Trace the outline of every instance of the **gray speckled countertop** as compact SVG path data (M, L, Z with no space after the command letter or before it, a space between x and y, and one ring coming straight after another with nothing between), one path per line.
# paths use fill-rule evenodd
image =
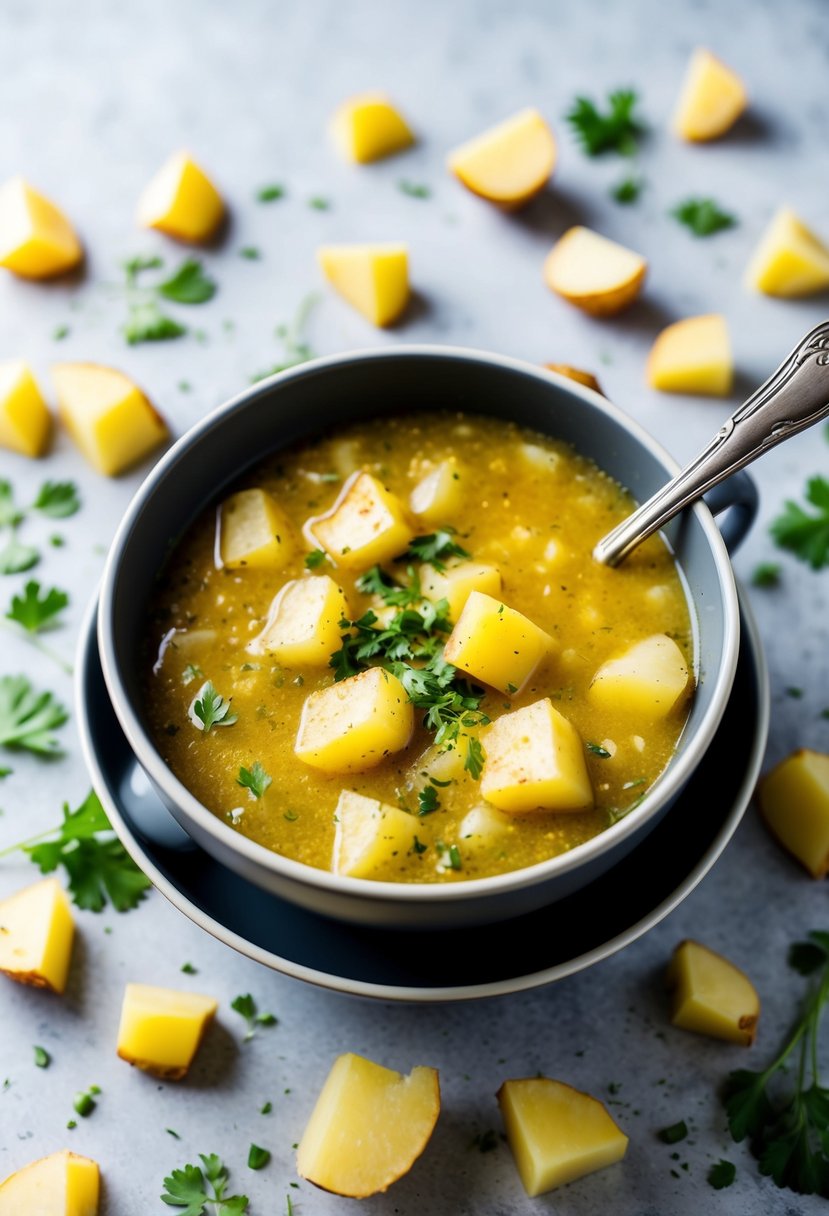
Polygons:
M186 0L114 6L103 0L5 0L0 13L0 175L22 172L67 209L86 241L90 257L82 280L41 285L0 277L0 358L25 356L48 384L48 364L57 358L110 361L135 377L180 432L281 356L274 329L318 283L312 251L321 240L407 239L419 305L401 328L381 335L329 295L313 314L309 339L321 354L381 343L440 341L593 368L607 391L683 461L702 445L726 413L723 403L658 396L643 385L643 361L655 331L678 316L721 309L732 327L741 390L755 385L826 308L826 299L787 303L751 296L740 283L747 256L772 210L786 200L827 235L828 28L821 0L656 3L648 0L565 5L547 0L293 2ZM728 1070L746 1062L742 1051L669 1028L660 976L674 943L693 934L747 968L764 999L757 1062L771 1056L802 983L784 964L788 942L813 927L827 927L825 886L809 881L770 841L751 808L725 855L689 899L660 926L619 955L551 987L498 1000L453 1006L410 1007L348 999L272 974L210 938L155 893L131 915L81 913L70 989L63 1001L3 983L0 1007L0 1176L63 1144L98 1158L104 1169L107 1216L143 1216L158 1211L162 1175L202 1151L222 1152L257 1214L285 1212L289 1192L298 1216L333 1216L346 1202L295 1182L291 1153L333 1055L348 1048L401 1068L427 1062L441 1069L444 1107L438 1131L416 1169L386 1195L366 1202L370 1213L614 1213L618 1216L685 1216L700 1210L744 1216L817 1212L821 1202L778 1191L760 1177L745 1148L729 1143L715 1088ZM206 338L128 348L122 341L118 262L135 251L180 252L132 225L136 195L168 151L188 145L213 173L234 210L225 244L205 256L221 290L196 316ZM483 1156L469 1147L475 1133L500 1124L493 1094L503 1078L542 1070L602 1096L620 1084L615 1113L632 1138L626 1162L539 1202L526 1200L505 1145ZM829 579L784 556L781 588L750 593L772 674L772 723L767 764L799 745L827 750ZM60 527L31 524L33 539L60 530L68 544L49 552L39 576L73 592L68 625L50 639L67 656L117 521L143 471L109 483L92 474L61 435L43 467L0 453L0 469L26 501L43 476L80 481L84 511ZM456 142L525 104L536 104L556 124L561 154L552 190L521 216L502 217L447 178L442 157ZM221 998L221 1015L186 1083L161 1085L116 1060L114 1040L123 983L129 979L198 987ZM551 296L541 282L540 263L557 233L580 220L647 253L652 269L642 302L611 324L589 320ZM572 96L630 83L639 87L651 129L638 162L648 184L638 206L619 208L606 193L624 170L617 160L587 161L575 147L560 118ZM664 128L687 55L700 42L721 53L748 80L752 111L729 138L709 147L682 147ZM406 156L360 170L339 163L324 135L333 105L354 90L388 88L423 138ZM47 766L20 756L0 788L0 846L55 822L64 798L77 805L89 786L71 722L65 758ZM766 524L809 475L829 468L829 446L817 431L792 441L757 465L762 517L734 563L740 576L772 554ZM741 218L735 230L697 243L665 211L688 193L712 194ZM24 643L2 636L2 672L22 670L69 700L71 683ZM229 1000L248 990L281 1021L246 1045ZM67 1133L73 1094L93 1082L103 1090L94 1116ZM736 1186L716 1193L704 1182L707 1168L722 1155L739 1166ZM0 895L36 877L29 862L13 857L0 862ZM655 1132L682 1117L693 1129L676 1163ZM244 1164L251 1140L272 1149L272 1164L255 1175ZM253 192L269 180L286 183L284 201L257 206ZM429 200L407 198L396 186L401 177L430 184ZM53 1053L48 1072L32 1066L33 1042ZM261 262L239 258L245 244L262 248ZM313 194L331 199L327 212L308 208ZM185 959L199 970L191 980L179 973Z

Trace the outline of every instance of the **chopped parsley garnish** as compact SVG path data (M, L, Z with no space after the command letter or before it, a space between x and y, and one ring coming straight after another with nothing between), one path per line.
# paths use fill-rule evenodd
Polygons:
M781 569L779 563L769 562L764 562L758 564L754 569L751 578L752 585L763 588L777 587L780 583L781 577Z
M737 220L734 215L726 212L711 198L689 198L672 209L671 215L690 230L695 236L704 237L737 225Z
M232 726L238 719L238 715L231 711L231 698L225 698L218 693L211 681L207 681L202 687L190 707L189 716L194 726L206 734L215 726Z
M817 509L814 515L790 499L786 502L784 511L771 523L770 532L776 543L802 561L806 562L816 571L829 565L829 480L821 476L815 476L808 480L805 492L806 502Z
M313 196L308 199L308 206L312 209L320 211L326 211L330 209L331 204L329 199L321 196Z
M34 1062L37 1067L43 1069L48 1068L51 1061L51 1056L43 1047L35 1045L33 1049L34 1055Z
M429 784L418 792L418 817L424 817L437 811L440 809L439 794L433 785Z
M260 1110L260 1115L267 1115L271 1113L273 1108L273 1105L271 1101L266 1101L263 1105Z
M636 139L642 128L634 112L638 97L633 89L619 89L608 94L608 110L603 114L593 101L581 96L577 96L565 117L586 154L592 156L611 150L630 156L636 149Z
M27 571L37 564L41 557L36 548L25 545L18 541L16 537L12 536L0 552L0 574L7 575L22 573Z
M55 755L59 749L59 743L51 732L67 720L69 714L54 698L51 692L35 692L25 675L0 677L0 746L24 749L42 755Z
M586 741L585 746L586 750L591 754L603 759L611 758L611 752L599 744L594 742Z
M255 197L257 202L267 203L275 201L285 196L285 188L279 184L269 184L260 188L256 193Z
M707 1181L713 1188L718 1190L727 1188L732 1185L736 1177L736 1166L731 1162L721 1158L718 1162L711 1166L707 1175Z
M305 555L304 562L305 566L310 570L316 569L320 566L327 560L327 556L324 550L320 549L315 549Z
M174 1129L168 1127L165 1128L165 1132L172 1137L178 1140L181 1139L180 1134Z
M73 1103L73 1108L78 1115L84 1118L89 1117L96 1107L95 1097L100 1093L100 1089L97 1085L92 1085L85 1091L81 1091L76 1094Z
M216 283L205 273L201 261L188 257L171 276L157 286L156 290L162 296L177 303L191 305L207 302L215 295L217 288Z
M479 740L474 736L467 736L467 748L464 766L465 771L468 771L474 780L478 780L482 772L484 760L484 754L482 746Z
M644 183L642 178L630 175L624 178L613 186L610 190L611 197L618 203L622 205L630 205L637 201L642 191Z
M257 246L244 246L239 249L239 254L243 259L252 261L261 260L262 256L261 251Z
M251 1143L249 1150L247 1162L248 1166L251 1170L259 1170L268 1164L271 1158L271 1154L269 1150L253 1143Z
M456 844L447 846L438 841L438 849L441 856L441 865L459 872L462 868L462 861L460 852Z
M804 692L802 688L795 686L790 686L785 689L787 695L793 699L802 699L804 695Z
M661 1130L658 1134L660 1140L664 1143L671 1145L678 1143L685 1139L688 1134L688 1128L685 1120L682 1120Z
M265 792L272 783L272 779L262 766L260 762L256 760L250 768L240 767L237 784L247 789L254 799L261 799Z
M271 1026L277 1024L277 1019L274 1014L267 1012L259 1012L254 999L251 994L239 994L231 1003L231 1008L246 1020L247 1026L247 1031L244 1037L245 1043L255 1036L257 1028L261 1026Z
M76 484L70 481L62 482L55 482L48 480L42 484L32 505L34 509L51 518L65 518L74 514L80 509L81 503Z
M187 1163L183 1168L174 1170L163 1181L164 1191L160 1197L163 1202L171 1207L187 1209L182 1216L238 1216L247 1211L249 1201L245 1195L228 1196L229 1172L217 1154L199 1154L202 1167Z
M70 332L69 326L65 324L56 326L52 333L52 339L55 341L60 341L66 338Z
M163 259L157 255L143 255L139 254L123 262L123 267L129 285L133 285L141 272L153 269L159 269L164 266Z
M123 327L124 336L128 344L134 345L146 342L164 341L179 338L187 332L186 328L173 319L163 314L154 300L148 299L130 303L127 319Z
M390 670L400 681L414 706L426 710L423 723L426 728L435 732L435 742L440 748L454 743L458 738L462 728L489 724L489 719L479 708L484 696L483 690L463 679L457 679L456 669L437 655L421 668L411 667L401 662L390 662Z
M17 594L12 597L11 606L5 615L6 619L16 622L29 633L36 633L55 623L55 619L69 603L69 596L63 591L53 588L41 595L41 586L36 580L30 580L26 584L22 595Z
M454 541L455 530L447 527L426 535L417 536L411 541L408 549L397 561L415 560L430 564L436 571L443 572L445 568L444 561L450 557L469 558L470 553Z
M365 595L374 595L381 599L385 605L406 608L414 605L423 599L420 577L412 566L407 568L408 580L404 587L394 581L376 564L356 579L358 589Z
M400 179L397 184L398 188L400 192L410 197L421 199L428 199L431 195L431 189L427 185L410 181L407 179Z
M417 855L421 855L428 850L428 845L420 842L417 835L413 835L413 843L412 850Z
M203 676L203 671L199 665L190 663L185 666L182 673L181 680L182 684L187 685L193 682L194 680Z
M434 659L443 644L440 635L451 632L451 624L445 614L448 607L445 599L433 604L424 601L419 609L405 608L392 617L384 628L375 628L379 619L371 609L354 621L342 620L339 625L344 632L341 649L332 654L328 664L334 669L336 682L364 670L372 659L392 665L391 669L397 674L393 664L405 659Z

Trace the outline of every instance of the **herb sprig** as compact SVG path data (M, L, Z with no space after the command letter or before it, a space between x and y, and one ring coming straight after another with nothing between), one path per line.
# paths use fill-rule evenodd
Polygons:
M145 342L175 339L187 333L187 327L163 313L159 306L159 299L165 299L183 305L192 305L204 303L211 299L217 290L216 283L206 274L200 261L189 257L166 279L147 286L139 277L146 271L163 267L163 259L154 255L139 255L128 260L123 264L128 313L123 329L127 343L133 345Z
M231 1003L231 1008L246 1020L247 1029L244 1039L245 1043L255 1037L257 1028L263 1026L274 1026L278 1020L274 1014L266 1011L259 1011L252 995L248 993L236 996Z
M257 800L261 798L272 783L272 779L259 761L255 761L249 769L243 766L240 767L237 779L237 784L247 789L252 797Z
M218 692L211 681L206 681L202 686L191 704L189 712L190 720L196 728L206 734L215 726L229 727L236 723L239 715L231 711L231 704L232 698L226 698Z
M164 1191L160 1197L163 1202L171 1207L184 1209L183 1216L239 1216L248 1210L249 1199L245 1195L230 1196L226 1194L229 1183L229 1172L217 1154L199 1155L202 1166L187 1164L182 1168L173 1170L163 1181Z
M618 89L608 94L608 109L603 113L591 99L578 95L565 117L585 153L591 157L612 150L629 156L636 151L636 141L643 128L635 112L638 96L634 89Z
M786 501L784 511L770 524L770 533L777 544L811 566L816 571L829 565L829 480L821 476L809 478L805 491L806 502L817 509L814 515L792 500Z
M26 677L20 675L0 677L0 745L11 748L27 750L39 755L56 755L59 751L59 744L52 732L69 718L66 709L55 700L51 692L36 692Z
M670 214L682 224L688 228L692 234L698 237L704 237L735 226L738 222L734 215L723 210L713 198L689 198L673 208Z

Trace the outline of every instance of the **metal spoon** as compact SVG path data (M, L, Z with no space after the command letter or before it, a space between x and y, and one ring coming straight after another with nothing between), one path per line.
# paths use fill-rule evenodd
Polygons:
M733 413L702 452L668 483L598 542L593 551L595 560L610 566L617 566L644 540L663 526L689 504L777 444L829 416L829 321L824 321L805 336L772 375Z

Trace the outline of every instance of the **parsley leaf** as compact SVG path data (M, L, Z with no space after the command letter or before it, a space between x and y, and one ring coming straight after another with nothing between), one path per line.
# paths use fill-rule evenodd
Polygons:
M0 527L7 526L15 526L23 519L23 513L15 505L13 490L10 481L0 479Z
M658 1134L660 1140L664 1143L671 1145L678 1143L685 1139L688 1134L688 1128L685 1120L681 1120L676 1123L661 1130Z
M310 570L316 569L326 561L327 554L321 549L315 549L305 555L304 562L305 566Z
M412 566L407 569L408 581L405 586L395 583L382 569L378 564L359 576L356 581L358 590L367 595L377 595L386 605L404 608L417 604L423 597L420 578Z
M817 514L812 514L790 499L785 504L785 509L771 524L770 533L780 547L791 552L800 560L808 563L813 569L817 570L829 565L829 480L819 475L808 480L805 495L806 501L817 509Z
M201 261L188 257L170 277L157 286L158 293L169 300L182 304L200 304L208 301L216 294L217 284L204 272Z
M260 799L272 783L272 778L264 769L260 762L256 760L250 769L240 766L237 784L247 789L254 799Z
M737 220L734 215L726 212L711 198L689 198L675 207L670 214L689 229L695 236L704 237L737 225Z
M22 595L13 595L9 610L4 614L7 619L15 622L31 633L36 633L55 623L55 619L69 603L69 595L53 587L41 597L41 586L36 580L30 580L26 584Z
M439 796L435 787L429 784L418 792L418 817L424 817L440 809Z
M28 750L41 755L52 755L58 752L59 744L51 732L67 720L68 713L54 698L51 692L36 693L25 675L0 677L0 745Z
M585 746L586 750L591 754L599 758L604 759L611 757L611 752L602 746L594 742L586 741Z
M467 743L467 749L464 766L465 771L468 771L474 780L478 780L482 772L484 760L484 754L482 746L479 740L474 736L468 736Z
M41 486L33 504L34 508L50 518L65 518L74 514L80 509L81 503L76 484L70 481L62 482L55 482L47 480Z
M200 1155L202 1167L187 1163L183 1168L174 1170L163 1181L164 1191L160 1198L168 1206L183 1209L181 1216L232 1216L238 1216L247 1211L249 1202L246 1196L225 1196L229 1180L229 1172L216 1154Z
M431 190L427 185L413 182L406 179L400 179L397 184L400 192L410 197L420 199L428 199L431 195Z
M51 1055L41 1046L35 1045L33 1048L35 1065L39 1068L44 1069L48 1068L51 1061Z
M211 681L207 681L202 686L191 704L189 712L190 719L194 726L206 734L215 726L230 726L236 723L239 716L231 711L231 698L225 698L218 693Z
M124 335L128 344L135 345L143 342L168 340L177 338L187 333L186 328L171 318L163 314L154 300L147 299L130 303L127 320L123 328Z
M249 1150L247 1162L248 1166L251 1170L259 1170L268 1164L271 1158L271 1154L269 1150L253 1143L251 1143Z
M629 205L637 201L643 188L644 183L642 178L630 175L624 178L610 189L610 195L618 204Z
M283 186L278 184L269 184L260 188L255 195L256 201L264 203L268 203L282 198L285 194L285 190Z
M565 117L585 153L591 157L612 149L628 156L636 150L636 139L642 129L634 111L638 98L633 89L619 89L608 94L608 111L603 114L591 100L582 96L577 96Z
M22 573L32 568L40 559L40 555L36 548L24 545L17 541L16 537L12 536L0 553L0 574L4 575Z
M466 680L456 679L456 669L436 654L424 667L416 668L401 662L391 662L388 667L400 681L414 707L427 710L422 723L426 728L435 732L435 744L441 748L452 744L459 738L462 726L487 725L490 719L478 709L485 692Z
M237 995L231 1003L231 1008L246 1020L247 1030L243 1040L247 1042L255 1036L257 1026L271 1026L276 1024L278 1020L274 1014L267 1012L259 1012L254 999L250 993Z
M150 269L160 269L163 265L163 259L157 255L148 255L138 254L122 263L127 279L128 285L134 285L140 273Z
M780 584L781 570L779 563L768 562L758 563L752 574L751 581L753 586L765 588L775 587Z
M718 1162L712 1165L707 1175L707 1181L713 1188L718 1190L726 1188L734 1183L736 1176L736 1166L731 1162L721 1158Z
M429 564L437 571L442 572L446 569L442 561L450 557L469 558L471 554L454 541L455 530L447 527L426 535L417 536L411 541L408 550L396 561L416 560Z

